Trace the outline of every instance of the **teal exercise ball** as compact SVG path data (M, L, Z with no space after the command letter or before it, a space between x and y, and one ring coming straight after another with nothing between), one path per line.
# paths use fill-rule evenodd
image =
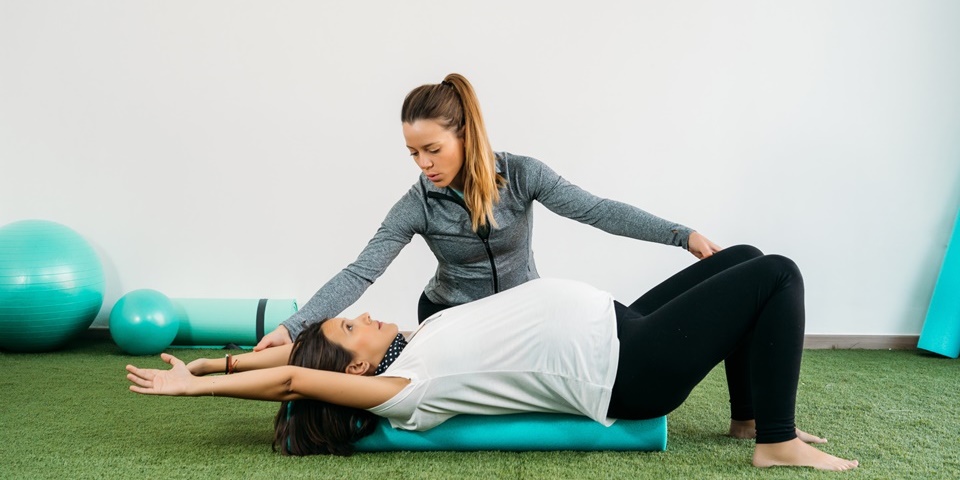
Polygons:
M97 254L82 236L70 228L55 222L43 220L23 220L0 227L0 349L18 352L39 352L56 350L90 326L102 306L105 283L103 269Z
M149 355L159 353L170 346L178 332L180 321L175 305L167 296L158 291L150 289L133 290L120 298L112 308L109 319L109 328L111 336L117 345L126 352L133 355Z

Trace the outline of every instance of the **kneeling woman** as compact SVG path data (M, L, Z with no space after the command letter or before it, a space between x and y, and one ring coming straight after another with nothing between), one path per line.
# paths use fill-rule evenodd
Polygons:
M804 442L818 440L795 429L794 414L804 331L803 281L795 264L785 257L761 254L755 248L731 247L684 270L627 307L613 300L609 294L579 282L551 279L534 280L493 296L439 312L423 323L407 343L394 324L378 322L366 314L353 319L333 318L311 326L291 345L224 359L199 359L187 365L166 353L162 358L173 366L169 371L128 367L131 390L137 393L190 396L213 395L284 402L277 414L275 444L286 454L351 454L353 442L372 432L379 417L386 417L396 429L427 430L458 414L506 414L522 412L551 412L581 414L608 425L615 419L643 419L665 415L679 406L694 388L718 363L732 356L750 359L727 378L745 384L731 389L732 402L755 418L756 442L752 463L757 466L792 465L832 470L854 469L859 463L831 456ZM242 373L226 376L196 376L223 371ZM735 391L749 391L748 398L734 398Z

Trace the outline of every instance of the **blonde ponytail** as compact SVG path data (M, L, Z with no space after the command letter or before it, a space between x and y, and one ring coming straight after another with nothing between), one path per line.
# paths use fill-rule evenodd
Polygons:
M442 83L434 85L424 85L410 92L405 99L401 114L401 121L411 124L418 120L436 120L447 129L456 133L464 142L464 163L462 169L464 184L464 201L470 213L472 228L475 232L489 223L493 228L497 226L493 213L493 207L499 200L499 188L506 184L506 180L496 172L494 154L488 138L478 99L469 81L461 75L452 73L445 77Z

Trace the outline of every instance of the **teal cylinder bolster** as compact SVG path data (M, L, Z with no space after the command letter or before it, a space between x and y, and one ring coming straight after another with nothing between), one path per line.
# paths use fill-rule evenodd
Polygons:
M663 417L644 420L619 420L607 427L587 417L565 414L541 413L520 413L507 415L458 415L429 430L423 431L409 431L392 428L388 420L381 419L375 431L355 444L358 451L480 451L490 450L511 451L556 451L565 450L588 451L665 451L667 446L667 418Z
M256 345L263 333L270 332L297 311L296 299L222 299L200 298L173 298L173 302L178 311L181 320L180 327L173 343L174 346L221 346L231 344L248 347Z

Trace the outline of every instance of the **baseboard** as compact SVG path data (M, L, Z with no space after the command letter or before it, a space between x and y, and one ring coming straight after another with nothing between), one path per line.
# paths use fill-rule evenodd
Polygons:
M859 349L880 350L893 349L898 350L915 349L919 339L919 335L805 335L804 349Z

